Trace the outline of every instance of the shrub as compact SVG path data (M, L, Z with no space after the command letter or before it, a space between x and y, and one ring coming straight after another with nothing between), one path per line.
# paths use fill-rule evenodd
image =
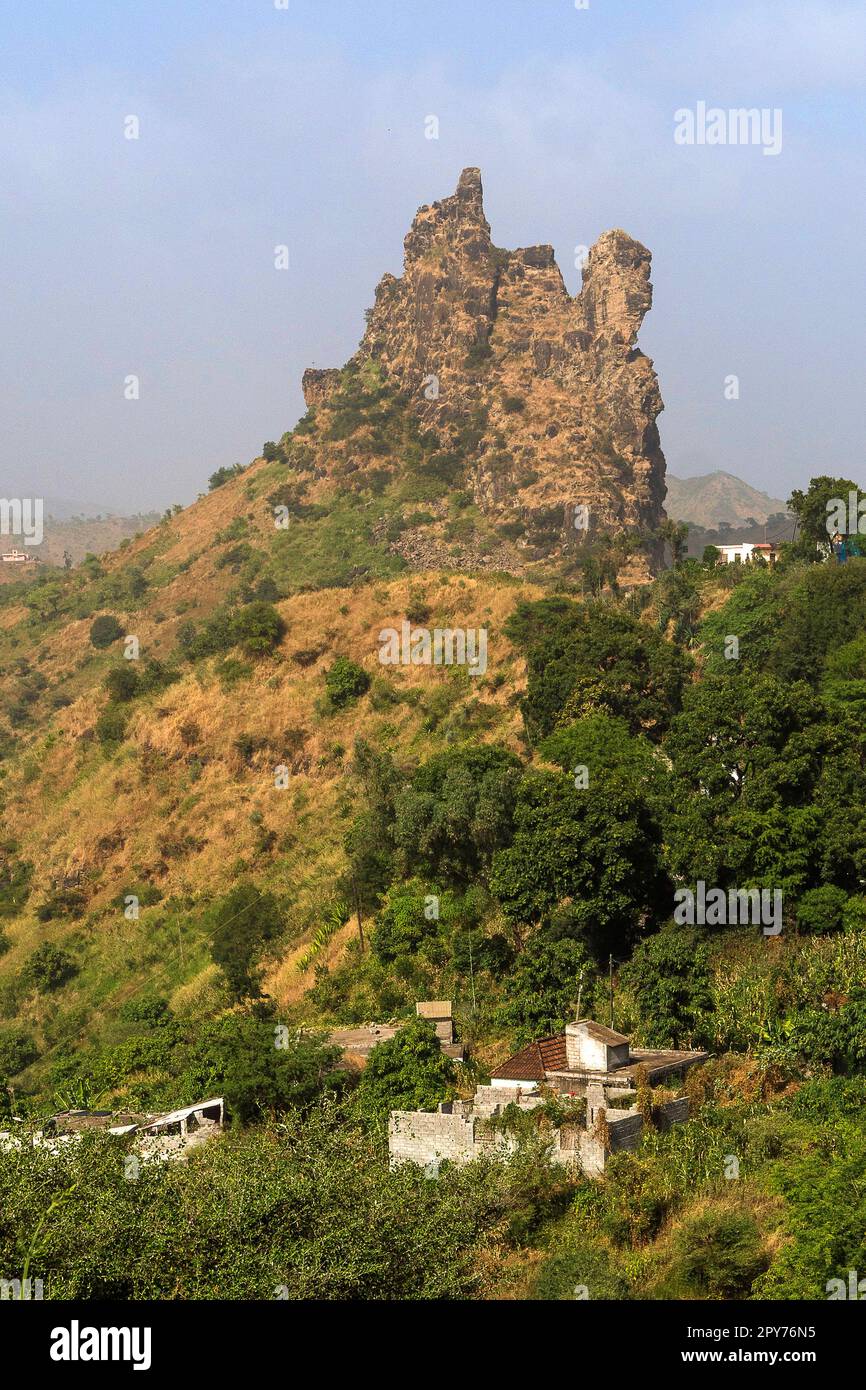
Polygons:
M469 370L477 369L487 364L493 356L491 345L487 342L473 344L467 352L464 362L465 367Z
M365 1118L373 1122L386 1120L391 1109L433 1109L450 1094L455 1078L454 1063L442 1051L433 1026L428 1020L413 1018L408 1021L395 1037L379 1045L371 1054L358 1086L358 1106Z
M45 942L29 957L22 968L21 977L26 987L41 993L48 993L61 987L76 973L76 966L69 953L51 943Z
M674 1261L673 1280L693 1296L730 1299L748 1297L753 1282L768 1266L757 1223L749 1213L726 1209L714 1209L688 1218L673 1236Z
M340 709L346 707L365 693L371 684L371 678L363 668L346 656L338 656L324 676L328 695L334 707Z
M430 616L431 609L425 598L423 591L417 588L411 588L406 607L406 616L410 623L417 624L424 624Z
M437 938L439 927L438 920L430 919L425 912L428 890L427 886L415 878L406 882L393 885L384 904L378 913L371 940L372 951L379 961L387 963L403 958L416 957L426 941Z
M42 903L38 907L36 911L37 918L44 922L66 917L80 917L86 905L86 899L83 893L75 889L61 889L51 895Z
M159 692L180 679L180 673L177 669L162 662L157 659L151 659L145 663L139 677L139 693L146 694Z
M240 999L260 996L260 973L254 966L255 957L265 943L277 936L282 929L283 919L277 900L272 894L259 892L252 883L238 884L209 913L213 926L211 952L214 962L221 967L234 997Z
M228 657L218 663L215 669L215 673L223 689L227 691L232 690L243 681L252 676L253 668L247 663L237 658Z
M140 675L131 663L126 662L122 666L114 668L107 673L104 684L111 699L118 702L126 702L131 700L139 693L140 685Z
M127 711L117 704L109 704L96 721L95 729L98 739L104 747L111 747L122 743L125 737L127 720Z
M239 463L229 467L222 467L216 470L210 477L208 481L210 492L220 487L244 471L244 467Z
M573 1301L579 1288L584 1286L590 1299L621 1300L628 1297L628 1283L613 1268L609 1253L600 1243L596 1245L588 1237L579 1244L550 1254L543 1260L533 1281L531 1296L536 1301Z
M122 1021L132 1023L143 1023L149 1026L160 1026L171 1021L171 1016L167 1000L159 995L141 998L134 998L125 1002L118 1011L118 1016Z
M257 752L266 746L266 740L260 736L242 732L234 740L233 747L245 763L249 763Z
M285 624L274 606L264 601L255 601L240 608L234 617L232 625L232 633L235 643L240 644L249 655L262 655L273 651L279 644L286 630Z
M0 1077L15 1076L38 1058L38 1049L33 1038L21 1026L0 1030Z
M843 923L843 915L847 902L847 895L844 890L830 885L826 885L805 892L797 904L796 919L798 932L816 935L824 935L841 930Z
M110 646L124 634L124 629L116 618L108 613L97 617L91 625L89 639L92 645L98 649L104 649Z

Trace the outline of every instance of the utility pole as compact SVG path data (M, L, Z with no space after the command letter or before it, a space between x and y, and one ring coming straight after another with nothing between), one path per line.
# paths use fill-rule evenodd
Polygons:
M581 1015L581 1001L582 987L584 974L584 970L582 967L579 974L579 980L577 1000L577 1019L579 1022Z
M609 956L609 986L610 1028L613 1029L614 1021L614 1004L613 981L613 958L611 953Z
M355 874L353 873L352 878L353 894L354 896L360 946L360 953L363 955L365 947L363 929L360 897Z
M476 1012L476 1001L474 981L474 973L473 956L471 934L472 936L472 929L470 925L468 932L469 960L470 966L470 977L473 1019Z

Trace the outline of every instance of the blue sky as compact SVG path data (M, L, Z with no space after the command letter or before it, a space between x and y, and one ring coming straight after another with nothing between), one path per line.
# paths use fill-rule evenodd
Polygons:
M593 0L585 11L564 0L289 0L286 11L265 0L40 0L39 5L1 4L0 159L4 182L0 230L0 437L3 495L57 494L126 509L190 501L218 465L249 460L301 412L300 377L305 366L340 364L354 351L380 274L401 269L402 240L417 206L451 192L463 165L481 165L493 238L505 247L552 241L571 290L580 287L573 249L620 225L654 252L655 305L642 330L641 347L654 358L667 408L659 421L670 470L683 476L723 468L780 497L818 471L862 477L863 326L866 6L844 3ZM782 108L783 148L776 158L753 146L677 146L673 112L697 104ZM290 270L274 270L273 247L288 244ZM140 376L140 400L124 400L124 378ZM737 374L741 398L725 400L724 380ZM140 120L139 140L124 140L124 118ZM438 115L440 139L425 140L424 121Z

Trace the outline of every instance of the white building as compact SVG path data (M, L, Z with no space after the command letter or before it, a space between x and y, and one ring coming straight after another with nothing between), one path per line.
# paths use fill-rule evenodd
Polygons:
M775 563L778 555L778 547L773 543L766 542L762 543L743 542L737 544L716 546L724 563L746 563L754 559L762 559L769 563Z

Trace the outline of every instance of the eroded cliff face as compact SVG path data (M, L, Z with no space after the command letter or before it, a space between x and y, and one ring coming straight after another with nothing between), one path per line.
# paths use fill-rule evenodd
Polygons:
M494 246L484 212L480 171L464 169L454 195L420 209L405 240L405 268L401 278L387 273L379 283L364 338L353 363L374 360L428 430L437 431L446 443L471 418L478 438L466 460L467 480L482 511L500 521L515 519L548 526L555 517L563 544L580 543L602 533L653 532L664 519L665 464L655 420L664 407L651 361L635 346L639 328L652 302L649 251L620 230L606 232L590 251L579 296L569 296L550 245L506 251ZM308 371L303 378L307 405L325 404L341 379L337 371ZM589 531L573 525L581 507L588 510Z

